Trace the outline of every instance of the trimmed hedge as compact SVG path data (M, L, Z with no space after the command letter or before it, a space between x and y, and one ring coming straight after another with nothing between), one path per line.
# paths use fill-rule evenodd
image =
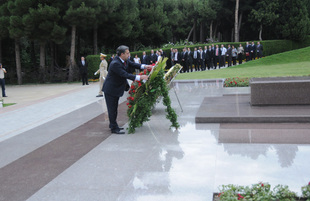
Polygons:
M281 53L287 51L303 48L309 46L310 46L310 36L308 36L306 40L301 42L299 42L288 40L271 40L261 41L261 45L262 44L264 49L263 51L263 55L265 56L269 56L274 54ZM100 59L99 55L90 55L86 57L86 58L89 63L89 78L94 78L95 76L93 75L95 71L99 69ZM221 46L219 45L224 44L226 48L228 44L233 45L237 48L238 47L240 43L245 47L246 43L247 42L223 42L219 43L214 43L198 44L185 46L190 48L193 51L195 47L202 47L204 50L204 46L208 46L212 44ZM171 47L168 48L161 48L169 59L168 59L166 68L170 68L171 66L170 55L170 51ZM135 52L131 52L131 57L133 57L137 54L141 59L143 51L137 51ZM177 47L173 47L171 48L177 49L180 53L184 47L184 46L179 46ZM108 62L112 54L107 54L107 60ZM145 50L146 54L150 55L151 50ZM254 41L256 45L258 41Z

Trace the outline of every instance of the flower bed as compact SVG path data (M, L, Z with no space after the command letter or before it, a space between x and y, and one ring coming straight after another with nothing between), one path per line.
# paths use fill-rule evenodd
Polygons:
M251 187L247 186L240 186L229 184L231 185L222 185L219 189L221 193L214 194L213 199L214 201L218 201L222 200L227 201L239 200L256 201L266 200L267 201L273 200L278 201L294 201L299 200L310 201L310 181L308 185L302 187L302 197L297 197L297 194L294 192L289 190L288 186L283 185L279 185L275 186L272 191L270 184L261 182L253 185Z
M224 87L247 87L249 86L249 82L250 78L242 78L236 77L234 78L227 78L224 82Z
M166 65L167 57L161 62L157 63L150 72L145 69L140 75L149 75L149 79L145 83L140 81L134 81L131 85L129 92L128 100L127 105L128 107L127 114L129 118L129 122L128 133L134 133L136 128L142 126L144 122L148 121L152 114L152 110L155 106L157 100L159 96L163 96L163 103L166 107L166 118L171 121L171 127L178 128L177 116L175 112L171 106L171 101L168 92L167 80L164 79L164 69Z

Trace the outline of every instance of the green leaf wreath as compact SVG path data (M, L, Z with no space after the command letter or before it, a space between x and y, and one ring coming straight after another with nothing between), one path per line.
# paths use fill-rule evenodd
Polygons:
M129 91L129 95L127 105L128 107L127 114L129 118L129 122L128 133L134 133L136 128L142 126L144 122L148 121L152 114L152 109L154 108L157 101L160 96L164 97L163 98L163 103L166 107L166 118L171 121L171 127L179 128L179 125L177 121L177 116L174 110L171 106L171 101L169 95L169 90L168 85L172 78L172 74L176 75L176 69L183 68L179 65L174 67L174 70L171 70L169 74L170 76L165 75L164 69L166 65L167 57L162 61L157 63L153 68L151 72L145 69L140 75L149 75L149 78L146 82L134 81L131 86Z

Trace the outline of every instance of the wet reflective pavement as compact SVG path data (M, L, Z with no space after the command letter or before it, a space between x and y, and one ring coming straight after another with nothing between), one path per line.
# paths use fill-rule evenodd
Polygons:
M151 120L142 127L137 129L135 134L129 135L111 135L107 127L107 119L104 99L89 98L91 103L64 114L54 119L0 141L1 160L0 179L0 200L29 200L33 201L50 200L56 200L141 201L189 201L211 201L213 192L217 192L220 185L227 184L250 185L261 181L270 183L273 187L278 184L288 185L290 189L300 194L300 187L309 183L310 177L310 146L308 141L310 134L310 123L303 123L217 124L195 123L195 117L205 97L219 97L229 94L246 94L250 92L249 88L222 88L222 80L179 81L174 83L174 89L170 90L170 95L173 107L177 113L181 127L177 130L169 128L171 123L165 117L165 107L160 103L155 107ZM81 93L88 96L96 95L97 86L91 87L65 95L74 107L74 97L81 97ZM120 124L126 124L126 106L123 102L119 108ZM19 176L12 176L15 170L19 170ZM57 101L53 97L49 102ZM69 122L79 122L73 125ZM180 100L180 106L176 97ZM0 119L4 118L0 113ZM42 105L47 102L43 100Z

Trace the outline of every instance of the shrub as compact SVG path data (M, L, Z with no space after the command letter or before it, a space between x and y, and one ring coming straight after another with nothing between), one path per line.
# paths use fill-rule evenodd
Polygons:
M242 200L255 201L268 200L295 201L297 197L296 193L289 190L288 186L278 185L272 190L270 184L261 182L257 184L253 184L251 187L247 186L239 186L230 184L228 185L223 185L219 188L220 192L218 196L220 200L226 200L224 201L235 200Z

